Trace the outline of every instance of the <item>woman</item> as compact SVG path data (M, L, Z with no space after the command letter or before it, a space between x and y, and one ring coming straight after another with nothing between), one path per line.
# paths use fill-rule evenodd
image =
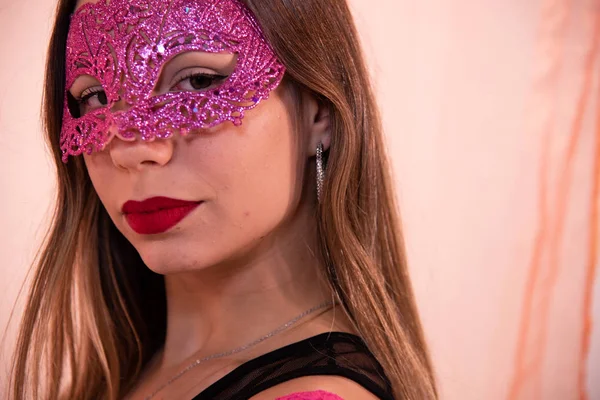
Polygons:
M410 285L379 119L351 16L344 0L98 0L60 0L49 50L44 101L45 128L59 176L57 209L37 269L19 337L12 382L12 399L129 399L431 399L437 397L432 370Z

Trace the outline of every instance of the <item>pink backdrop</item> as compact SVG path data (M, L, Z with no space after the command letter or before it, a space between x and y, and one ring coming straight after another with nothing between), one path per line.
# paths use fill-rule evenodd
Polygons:
M438 374L443 399L600 399L600 364L600 306L600 280L593 278L597 265L600 158L600 50L600 3L596 0L430 0L426 2L403 0L352 0L352 4L379 95L405 223L408 251L419 303ZM46 226L54 179L39 128L39 109L45 52L54 0L0 0L0 171L0 285L0 329L5 329L12 305ZM4 389L7 359L14 343L15 324L9 326L0 357L0 399Z

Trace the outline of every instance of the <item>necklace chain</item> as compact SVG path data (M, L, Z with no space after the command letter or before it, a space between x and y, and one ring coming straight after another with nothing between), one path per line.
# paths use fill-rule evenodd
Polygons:
M172 377L148 396L144 400L148 400L152 398L163 389L178 379L190 370L202 363L213 359L220 358L238 353L248 349L268 339L285 330L306 316L320 309L333 305L333 302L326 302L305 311L279 327L273 331L252 342L240 347L224 352L210 355L196 360L188 366Z

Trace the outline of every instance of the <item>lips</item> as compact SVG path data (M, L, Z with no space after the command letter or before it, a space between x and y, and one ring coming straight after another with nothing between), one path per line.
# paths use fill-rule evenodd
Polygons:
M165 197L155 197L142 201L128 201L123 205L122 210L130 227L138 234L156 234L165 232L176 225L203 202L199 201L189 201L176 199Z

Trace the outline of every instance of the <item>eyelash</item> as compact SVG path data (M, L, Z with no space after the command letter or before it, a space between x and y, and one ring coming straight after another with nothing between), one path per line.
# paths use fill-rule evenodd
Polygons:
M172 86L171 84L171 88L173 88L178 85L182 82L188 79L199 77L207 78L211 80L211 85L208 86L210 87L216 82L224 80L228 78L228 76L224 75L206 73L198 72L191 72L178 79Z
M82 104L88 100L96 94L104 92L104 89L100 87L95 87L97 88L90 88L83 91L80 96L76 98L76 101L80 104Z

